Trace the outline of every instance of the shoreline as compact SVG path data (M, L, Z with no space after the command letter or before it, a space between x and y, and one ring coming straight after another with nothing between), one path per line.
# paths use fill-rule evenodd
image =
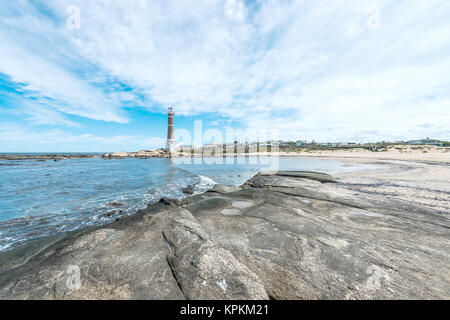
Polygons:
M400 145L390 147L384 151L375 152L360 148L328 150L312 149L303 149L299 151L288 151L241 153L220 154L216 155L206 154L188 154L186 153L172 154L163 149L151 150L142 150L135 152L95 153L36 154L0 154L0 161L17 160L58 160L88 158L115 159L119 159L136 158L140 159L161 158L211 158L222 157L226 158L231 157L265 157L269 156L278 157L324 158L341 159L345 161L349 159L353 161L377 160L380 161L386 160L391 161L405 161L433 163L441 163L450 164L450 147L420 146Z
M326 174L286 171L258 173L240 187L230 188L223 186L179 200L164 198L131 215L109 224L81 229L36 240L0 254L0 299L413 299L450 299L450 280L446 275L450 263L448 231L450 227L450 167L446 161L427 161L423 159L393 159L356 156L352 157L308 156L297 157L341 161L350 165L369 164L377 168L338 173L331 176ZM67 289L67 266L79 266L82 276L80 290ZM374 274L380 277L380 287L371 287ZM216 284L224 281L228 284L227 291ZM420 290L414 285L419 281L423 284ZM153 280L148 283L146 274Z
M338 174L345 182L347 188L363 194L381 194L391 198L410 202L434 209L441 213L450 213L450 203L445 199L450 197L450 175L449 171L450 161L450 148L434 147L425 147L429 152L424 153L422 149L417 149L417 147L405 146L405 148L396 147L390 149L386 152L373 152L363 149L358 149L343 151L286 152L234 154L212 156L192 155L184 157L173 157L172 159L214 158L221 157L225 158L248 157L262 157L273 156L283 158L293 158L331 160L347 163L352 165L361 164L380 166L386 170L373 169L366 171L356 170L360 173L342 173ZM111 157L111 154L100 155L43 155L45 158L36 158L36 155L30 156L38 161L70 159L79 158L121 159L134 158L144 159L157 158L168 158L167 153L160 151L151 151L152 156L146 151L140 151L135 153L117 153L121 156ZM409 167L410 173L402 173L404 167ZM392 167L396 168L396 170L389 169Z
M132 179L133 167L152 168L159 163L164 167L176 165L175 160L167 160L144 161L130 160L122 162L104 163L100 159L90 160L52 162L10 162L17 167L3 167L5 176L8 177L8 170L12 173L10 185L7 189L13 192L5 195L5 204L21 199L28 199L23 207L17 209L12 206L4 212L3 220L0 224L0 233L4 234L0 242L0 251L10 250L32 240L48 236L58 232L83 228L89 225L104 225L118 218L122 218L130 214L134 214L138 209L145 208L149 202L157 202L162 196L185 197L190 195L182 193L182 189L193 184L195 194L205 191L216 183L223 183L237 186L243 183L255 173L254 169L245 168L240 165L227 168L209 169L207 165L202 165L212 178L217 177L216 181L204 180L198 168L187 166L187 170L200 177L185 179L183 174L172 177L174 187L169 189L170 193L165 193L160 190L166 190L167 185L159 183L153 183L155 190L148 194L143 194L148 182L138 177ZM88 172L93 165L100 170L105 165L112 168L120 165L120 171L113 175L108 185L103 178L93 183L114 186L111 182L124 179L123 185L136 185L139 190L127 192L122 186L119 193L114 193L117 188L110 188L91 194L89 200L79 199L83 187L80 183L82 176L71 181L65 178L61 181L56 177L63 177L73 171ZM330 167L333 172L341 171L339 163L326 161L314 160L314 168L307 166L311 170ZM20 184L16 185L14 176L22 176L19 180L26 184L32 184L37 187L32 190L22 191ZM34 203L41 195L33 190L40 190L50 194L58 193L57 197L51 199L44 195L41 201ZM294 167L303 168L303 160L294 160ZM78 190L72 195L68 193L68 188ZM216 172L226 172L228 177L223 177ZM112 174L105 172L102 176L106 179ZM36 178L28 173L33 174L36 169L39 174ZM98 204L90 199L103 199ZM78 208L70 205L75 202L79 203ZM342 168L342 170L357 170L353 168ZM64 217L58 216L60 212L64 212ZM25 212L30 208L34 209L29 213ZM109 204L117 202L120 206ZM125 176L130 173L130 178Z
M101 155L96 154L72 153L65 154L26 154L0 154L0 161L11 161L38 160L59 160L80 159L101 158Z
M348 159L349 162L361 164L373 164L381 167L377 169L340 173L336 175L340 180L340 189L355 193L361 196L368 195L373 195L390 199L399 200L426 208L434 210L439 214L450 215L450 165L445 161L428 161L421 159L400 159L369 159ZM342 159L336 158L336 160L344 161L347 159Z
M450 226L448 216L437 214L434 210L375 194L356 193L348 187L345 173L336 180L325 174L298 172L260 173L250 179L238 190L213 190L181 200L164 199L133 215L107 225L43 239L0 254L0 299L269 299L405 299L450 298L450 280L444 277L448 270L450 242L447 237ZM74 290L66 287L68 264L81 268L81 289ZM371 286L374 271L381 286ZM419 291L416 286L417 280L423 283Z
M360 168L350 171L343 171L332 174L339 179L339 187L336 187L336 192L357 194L361 196L370 195L376 195L388 198L394 200L400 200L434 210L439 214L450 214L450 201L446 200L450 197L450 168L445 161L426 161L423 159L411 158L405 159L364 157L363 153L345 157L343 156L335 157L335 155L318 155L290 154L282 153L278 156L283 157L307 159L330 160L346 163L350 166L357 165L374 165L374 168ZM249 158L256 155L250 154ZM124 217L120 215L120 219Z

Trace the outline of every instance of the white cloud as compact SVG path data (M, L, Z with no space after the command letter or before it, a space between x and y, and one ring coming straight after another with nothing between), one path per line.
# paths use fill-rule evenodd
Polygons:
M39 96L56 100L53 107L60 112L109 121L126 122L128 118L120 111L121 102L138 102L142 105L160 106L157 110L164 110L167 105L175 105L177 114L191 114L213 113L241 121L253 128L271 127L282 130L287 138L313 137L317 140L335 140L368 137L372 139L417 137L421 135L449 138L446 122L449 118L450 56L450 3L444 0L416 1L325 0L321 1L259 1L248 3L240 0L187 2L183 1L85 1L63 0L49 3L49 9L58 19L45 22L31 18L36 14L26 2L19 2L23 13L3 21L0 36L4 44L0 50L0 71L25 84ZM81 30L68 30L65 26L66 8L74 4L81 8ZM111 80L123 82L134 89L130 93L107 89ZM21 39L5 33L5 25L23 31ZM136 92L142 93L144 100L137 96Z
M165 140L158 137L151 137L139 135L129 135L99 136L89 133L79 134L75 134L59 129L51 129L42 131L28 128L17 124L0 122L0 149L4 152L29 152L46 150L50 152L65 152L69 151L90 152L102 152L123 150L126 151L134 151L142 149L157 148L163 147Z
M29 121L33 124L40 125L62 125L76 127L81 127L81 125L75 122L69 120L62 114L54 109L44 105L39 105L27 104L21 111L28 116L25 119Z
M245 18L245 6L243 2L238 0L226 0L225 2L224 9L224 13L227 18L236 22L243 22Z
M68 31L63 25L56 25L46 18L39 14L33 6L27 2L22 1L14 4L9 4L0 11L4 14L13 14L15 10L8 11L8 6L15 6L19 13L15 15L7 16L0 25L0 41L2 45L0 49L0 72L9 76L13 82L19 83L28 97L33 97L44 104L64 113L77 115L91 119L118 122L127 122L120 109L118 101L112 99L101 89L89 82L87 78L77 73L84 71L77 68L77 64L81 64L76 52L69 52L73 49L71 43L67 41ZM43 110L43 114L49 111Z

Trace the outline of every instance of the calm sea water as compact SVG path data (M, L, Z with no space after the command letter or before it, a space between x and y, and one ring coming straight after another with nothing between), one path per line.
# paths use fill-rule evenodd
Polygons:
M242 158L227 159L228 164L210 163L220 161L216 158L203 161L199 159L183 163L169 159L119 159L115 160L93 159L74 159L58 161L0 161L0 251L7 250L31 240L60 232L71 231L88 226L105 224L123 216L130 215L165 196L175 198L185 197L180 188L193 184L197 193L205 192L216 183L231 185L240 185L262 169L268 168L268 159ZM349 166L336 161L292 158L280 158L278 165L281 170L307 170L334 173L361 169L361 166ZM191 163L198 160L199 164Z

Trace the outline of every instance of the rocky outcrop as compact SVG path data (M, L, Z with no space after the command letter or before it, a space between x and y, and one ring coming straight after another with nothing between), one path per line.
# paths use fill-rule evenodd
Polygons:
M185 194L187 194L191 195L195 193L195 189L193 185L189 185L185 187L180 190Z
M61 160L76 159L99 158L101 157L96 154L25 154L27 155L21 154L0 154L0 161L8 160L15 161L21 161L25 160L32 161L43 161L52 160L55 162Z
M31 243L0 255L0 299L276 299L415 299L450 298L450 225L448 216L402 202L369 196L357 197L331 177L323 174L274 172L257 175L238 190L205 193L179 201L165 198L134 215L104 227L76 232Z
M132 158L166 158L170 157L170 152L164 149L159 149L155 150L141 150L137 152L125 152L105 153L102 157L102 158L107 159L111 159Z
M211 189L207 192L215 192L221 194L225 194L236 191L240 189L239 187L222 185L223 184L215 184L212 189Z

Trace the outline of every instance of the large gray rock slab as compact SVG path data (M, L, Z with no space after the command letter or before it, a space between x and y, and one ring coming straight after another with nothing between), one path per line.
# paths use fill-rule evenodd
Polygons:
M210 192L187 198L182 201L165 199L132 216L106 226L42 240L0 255L0 299L7 299L295 299L450 299L450 228L449 217L411 204L375 196L358 196L329 179L318 173L302 173L260 174L249 180L242 189L227 193ZM74 266L79 267L81 284L79 288L68 286Z
M337 180L331 176L325 173L306 171L264 171L259 174L261 176L276 176L291 177L304 178L312 180L314 180L322 182L337 182Z
M221 184L216 184L207 192L214 192L222 194L226 194L232 192L238 191L241 188L233 186L228 186Z
M84 233L74 234L46 248L26 263L0 273L0 299L7 299L180 299L184 297L171 273L166 257L166 250L162 241L160 228L151 221L150 217L146 217L140 221L134 223L132 228L128 227L123 229L106 227ZM77 271L79 275L80 283L79 289L75 283L70 284ZM31 254L25 250L24 255Z
M164 239L169 249L168 260L175 278L186 298L191 299L267 299L268 297L261 280L247 266L236 259L231 252L216 243L211 239L189 211L180 208L169 213L171 217L168 225L163 232Z

